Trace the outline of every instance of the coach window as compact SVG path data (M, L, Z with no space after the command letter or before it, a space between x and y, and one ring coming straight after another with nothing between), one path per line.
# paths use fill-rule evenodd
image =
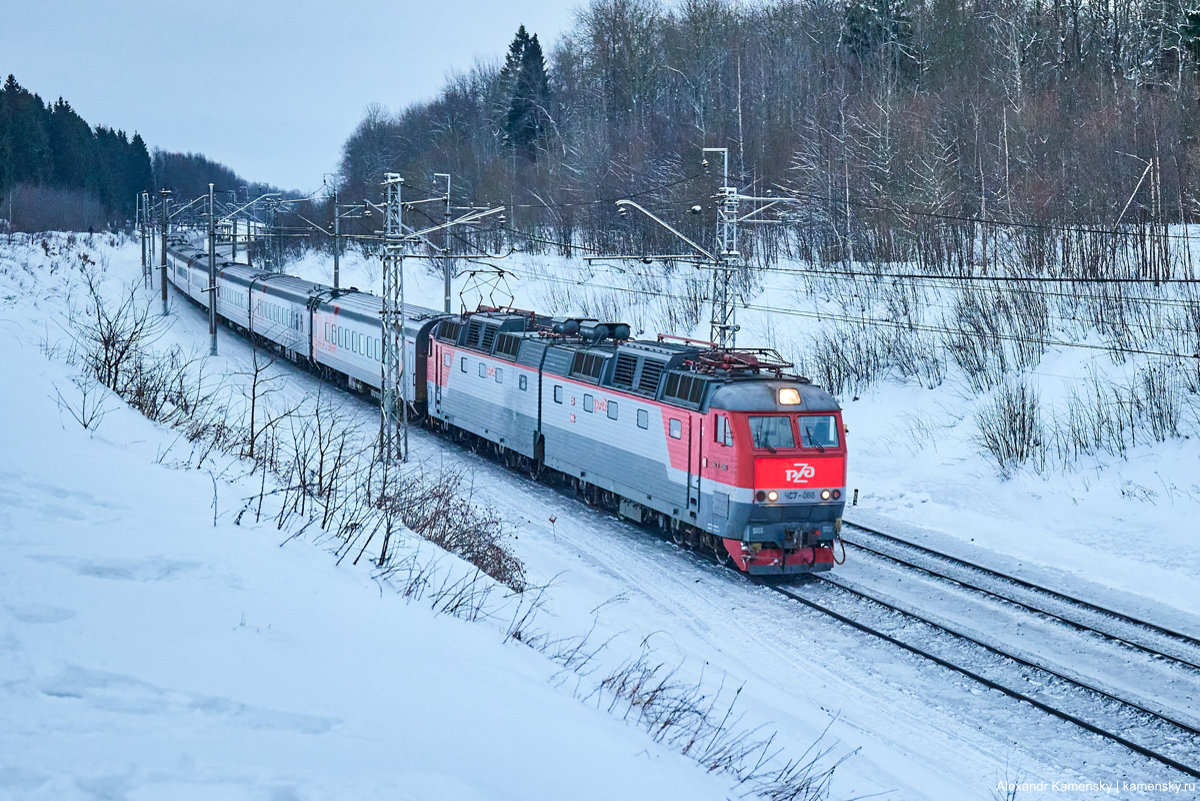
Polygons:
M563 389L561 385L555 385L553 393L554 402L559 404L563 403Z
M526 374L519 376L519 389L523 391L527 390L527 383L528 383Z
M479 365L478 373L479 377L484 378L486 377L486 372L487 368L485 363L481 361Z
M607 415L609 419L616 420L618 419L618 404L616 401L610 400L607 405Z
M593 411L594 407L594 399L592 395L588 394L584 394L583 399L583 406L585 411L589 413Z
M669 420L669 431L671 438L680 439L682 434L681 427L682 429L681 421L673 418Z
M467 372L467 362L466 357L460 357L460 370L463 374Z
M648 410L644 409L637 409L637 424L639 428L645 429L649 429L649 419Z
M495 381L498 383L503 383L503 370L500 366L495 369Z

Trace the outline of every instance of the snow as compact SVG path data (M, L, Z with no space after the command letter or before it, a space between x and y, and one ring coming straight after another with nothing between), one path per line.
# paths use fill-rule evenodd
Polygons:
M31 798L711 798L738 797L728 776L712 775L589 702L589 677L564 678L544 655L502 640L492 624L468 624L405 602L361 568L337 564L323 548L285 538L271 526L230 525L240 489L217 482L217 526L213 525L213 481L206 472L169 469L156 463L175 437L116 404L92 434L46 399L70 390L71 369L43 353L43 341L59 342L66 280L36 248L0 258L0 328L12 336L5 372L13 391L1 395L5 449L22 457L0 469L0 643L0 797ZM1093 798L1096 791L1054 791L1049 782L1179 781L1179 775L834 623L707 561L418 431L413 459L469 469L478 497L504 514L533 582L552 582L540 627L551 635L605 642L599 673L643 652L708 687L742 688L739 704L745 725L778 732L777 745L796 756L817 740L843 762L834 776L834 798L989 799L1000 781L1047 782L1018 798ZM969 439L970 394L950 381L935 391L893 381L846 403L857 505L846 516L1186 630L1200 631L1200 561L1193 540L1199 500L1196 438L1145 448L1072 474L997 476ZM516 305L545 310L564 287L528 276L584 277L580 262L516 255L507 261ZM207 319L173 294L170 341L207 345ZM405 279L409 302L441 306L441 277L417 265ZM738 312L744 338L769 329L783 342L799 341L801 324ZM379 291L378 265L351 252L341 262L343 284ZM93 247L123 281L137 278L138 246ZM228 376L246 368L251 349L223 330L218 368ZM1066 353L1044 360L1045 381L1084 374L1088 359ZM312 253L288 271L328 283L332 265ZM378 411L349 397L344 403L370 427ZM313 377L277 364L291 386L317 386ZM1130 484L1162 488L1155 497L1125 491ZM909 435L913 430L937 433L933 448ZM36 274L6 268L22 259L37 265ZM854 563L838 568L853 580Z
M174 436L113 401L99 428L90 435L48 399L70 386L71 368L44 358L38 339L55 321L10 299L0 313L0 326L9 333L0 416L4 420L3 453L15 455L0 472L0 794L4 799L420 799L723 798L730 783L653 743L642 732L582 702L551 680L558 667L528 647L503 644L495 628L462 622L404 600L372 581L368 570L338 567L325 551L302 543L282 547L273 526L234 526L228 513L237 489L217 484L218 523L213 525L214 484L206 472L174 470L155 462ZM134 263L126 247L117 256L123 268Z

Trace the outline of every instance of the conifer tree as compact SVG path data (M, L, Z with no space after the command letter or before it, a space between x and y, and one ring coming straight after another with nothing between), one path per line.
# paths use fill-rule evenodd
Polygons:
M548 120L549 84L543 52L536 34L530 36L522 24L509 48L500 76L501 84L508 101L502 124L505 143L532 162L537 159L537 147L545 135Z
M89 126L73 109L69 103L60 97L50 110L48 131L52 157L52 184L61 188L79 188L87 185L88 177L96 166L93 134Z

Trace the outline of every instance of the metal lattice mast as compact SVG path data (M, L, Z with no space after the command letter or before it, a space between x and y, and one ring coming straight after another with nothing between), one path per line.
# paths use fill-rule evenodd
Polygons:
M408 449L407 434L408 401L407 384L404 373L404 331L405 323L403 274L404 238L401 216L401 188L404 180L396 173L387 173L384 180L386 201L385 205L383 263L383 299L382 320L383 342L381 412L381 458L388 461L406 461Z
M209 283L207 293L210 333L211 339L210 354L214 356L218 355L217 330L217 314L216 309L217 295L216 272L216 225L214 195L214 185L210 182L208 193L208 271Z
M147 256L146 219L147 208L146 205L146 192L142 192L137 195L137 218L141 250L141 264L143 275L144 284L148 287L150 285L149 278L149 264Z
M162 308L162 316L166 317L169 313L168 304L167 275L167 246L169 235L169 227L170 221L169 204L170 190L164 188L159 190L162 198L160 213L160 237L161 251L160 284Z
M713 276L710 340L722 349L735 347L737 326L734 319L733 286L734 274L741 266L741 255L738 249L739 194L736 188L729 184L727 148L703 148L704 152L720 152L723 157L723 182L718 198L717 236L720 248Z

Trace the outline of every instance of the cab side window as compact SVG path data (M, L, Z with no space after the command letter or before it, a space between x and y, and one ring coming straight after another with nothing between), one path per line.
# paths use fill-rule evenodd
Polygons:
M714 438L717 443L727 446L732 446L733 442L733 436L732 431L728 417L724 416L717 416L714 431Z

